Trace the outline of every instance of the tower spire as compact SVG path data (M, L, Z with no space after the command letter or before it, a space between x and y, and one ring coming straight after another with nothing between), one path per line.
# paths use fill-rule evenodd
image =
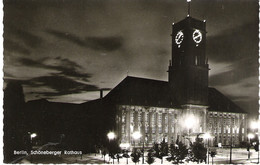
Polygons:
M191 0L187 0L188 6L188 15L187 15L189 18L190 14L190 6Z

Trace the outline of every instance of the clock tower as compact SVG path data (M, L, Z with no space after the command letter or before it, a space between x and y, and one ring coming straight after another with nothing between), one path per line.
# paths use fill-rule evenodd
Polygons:
M170 62L168 73L169 83L171 87L172 91L181 105L189 105L208 106L208 73L209 69L207 59L205 54L206 44L206 22L198 20L188 16L183 20L177 23L172 25L172 59Z

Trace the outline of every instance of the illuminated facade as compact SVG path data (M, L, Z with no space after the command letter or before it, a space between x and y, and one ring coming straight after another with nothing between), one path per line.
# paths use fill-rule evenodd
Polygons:
M214 88L208 87L208 77L209 67L206 55L206 21L202 21L189 17L177 23L172 25L172 59L170 60L168 72L169 81L160 81L156 80L132 77L127 77L111 91L105 98L109 100L115 104L116 112L116 119L115 130L120 143L128 143L138 145L151 145L155 142L160 142L164 139L169 142L174 142L178 139L186 143L189 140L193 141L195 137L207 132L212 135L211 144L216 146L220 143L223 145L230 145L231 137L234 145L239 145L240 142L244 141L246 137L247 119L247 114L230 100ZM143 135L140 139L134 141L132 134L137 131Z

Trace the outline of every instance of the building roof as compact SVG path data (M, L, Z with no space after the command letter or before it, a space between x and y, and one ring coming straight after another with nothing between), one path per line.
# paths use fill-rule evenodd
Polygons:
M127 76L124 80L120 83L110 92L108 94L105 98L111 99L117 103L120 104L126 104L141 105L145 106L166 107L175 107L177 108L179 104L178 103L172 94L173 93L169 90L170 88L168 83L169 82L156 80L141 78Z
M117 104L135 105L148 106L160 107L173 108L180 108L181 106L177 101L173 92L172 92L168 82L166 81L162 81L150 79L142 78L128 76L122 81L106 95L104 99L115 102ZM208 99L209 111L227 112L238 113L246 113L242 109L221 93L214 88L209 88L209 95Z
M208 103L209 101L209 111L225 112L238 113L246 113L246 112L232 101L231 100L216 89L214 88L209 88L208 93L209 91Z

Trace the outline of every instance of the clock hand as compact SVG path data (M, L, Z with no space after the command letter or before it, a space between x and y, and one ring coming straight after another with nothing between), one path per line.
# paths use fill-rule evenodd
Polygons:
M196 35L195 37L194 35L194 39L196 39L200 37L200 35Z

